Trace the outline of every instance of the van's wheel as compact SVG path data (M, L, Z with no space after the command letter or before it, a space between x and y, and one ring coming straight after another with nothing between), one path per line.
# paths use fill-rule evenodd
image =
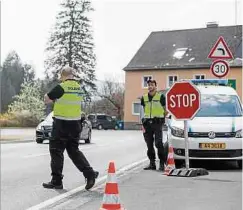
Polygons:
M185 160L175 160L175 166L177 169L185 167Z
M167 161L167 159L169 150L169 146L168 142L165 142L164 145L164 154Z
M103 128L103 127L100 123L98 126L98 130L102 130Z
M242 169L242 160L237 160L238 165L239 169Z
M91 131L89 131L88 135L88 139L85 140L86 145L87 144L91 143Z

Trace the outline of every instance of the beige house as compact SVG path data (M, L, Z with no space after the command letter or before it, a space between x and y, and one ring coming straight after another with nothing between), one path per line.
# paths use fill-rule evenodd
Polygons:
M147 79L152 78L157 81L159 90L164 90L168 88L176 81L183 79L207 79L216 78L210 71L210 66L213 61L207 58L207 57L211 49L217 40L219 36L223 36L229 47L234 57L234 60L228 60L230 64L230 73L223 79L228 79L231 84L236 90L242 99L242 25L220 27L214 24L215 25L209 25L205 28L170 31L152 32L144 43L129 63L124 69L125 73L125 94L124 115L125 129L131 129L138 128L140 109L140 97L147 92Z

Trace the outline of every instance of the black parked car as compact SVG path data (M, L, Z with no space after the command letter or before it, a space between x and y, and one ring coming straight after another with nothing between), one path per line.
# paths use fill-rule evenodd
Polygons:
M105 129L105 130L108 129L113 129L117 130L119 128L117 122L117 120L113 118L112 117L112 116L104 114L89 114L88 116L88 120L91 122L92 126L92 128L96 128L100 130Z

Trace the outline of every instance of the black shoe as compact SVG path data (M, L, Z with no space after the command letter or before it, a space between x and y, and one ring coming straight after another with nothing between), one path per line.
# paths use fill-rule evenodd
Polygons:
M59 182L57 182L51 181L47 183L43 183L43 187L45 188L52 189L63 189L63 185L62 182L57 183Z
M159 171L164 171L165 167L163 162L160 162Z
M150 163L146 168L145 166L144 170L156 170L156 166L155 162L150 162Z
M95 184L95 179L98 177L99 173L100 172L94 171L94 174L91 176L87 178L87 182L85 188L87 190L91 189Z

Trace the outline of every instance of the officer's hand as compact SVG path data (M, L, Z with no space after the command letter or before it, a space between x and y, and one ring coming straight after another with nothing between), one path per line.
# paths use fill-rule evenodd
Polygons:
M141 119L142 123L143 124L144 124L146 120L147 119L143 118Z

